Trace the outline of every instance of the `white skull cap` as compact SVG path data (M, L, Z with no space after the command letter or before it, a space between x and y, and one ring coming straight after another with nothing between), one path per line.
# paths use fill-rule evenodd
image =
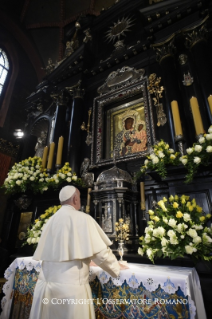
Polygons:
M60 190L59 197L60 202L63 202L67 200L72 197L73 194L75 193L76 189L74 186L69 186L69 185L64 187Z

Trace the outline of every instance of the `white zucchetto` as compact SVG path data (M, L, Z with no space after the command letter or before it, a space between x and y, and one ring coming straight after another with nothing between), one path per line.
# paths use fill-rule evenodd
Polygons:
M73 186L68 186L70 185L63 187L60 192L59 194L59 198L60 202L63 202L67 200L72 197L72 195L76 192L76 188Z

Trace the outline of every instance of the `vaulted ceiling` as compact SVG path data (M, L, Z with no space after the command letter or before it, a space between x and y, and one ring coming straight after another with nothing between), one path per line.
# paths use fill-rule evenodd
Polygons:
M106 9L111 6L117 1L113 0L40 0L1 0L0 4L0 8L12 18L20 27L26 31L37 49L43 64L47 65L47 60L51 57L54 62L61 60L63 56L67 34L69 31L71 25L80 17L91 16L95 16L99 15L102 9Z
M9 92L10 100L7 104L8 108L8 112L3 109L1 103L2 97L0 97L0 109L4 114L5 119L3 124L0 124L0 134L6 136L11 133L17 128L23 128L26 119L25 108L25 100L33 91L38 83L41 82L45 74L45 70L49 57L55 63L63 59L66 43L73 35L75 31L75 20L79 21L82 27L79 32L79 36L84 37L83 30L91 25L96 16L101 15L101 12L108 9L112 6L116 6L116 2L125 2L129 1L129 6L132 0L40 0L0 0L0 45L7 43L14 46L13 52L19 55L16 63L18 70L17 80L11 95ZM146 7L150 5L150 0L140 0L142 7ZM164 1L170 0L157 0L157 2ZM117 4L117 10L121 7ZM12 136L7 139L11 140Z

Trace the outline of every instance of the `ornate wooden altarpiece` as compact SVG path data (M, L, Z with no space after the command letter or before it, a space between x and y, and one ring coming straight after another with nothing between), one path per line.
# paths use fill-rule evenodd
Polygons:
M138 211L139 195L135 184L133 184L133 180L129 173L117 167L116 164L128 162L144 157L150 153L151 145L156 142L155 133L155 125L153 115L152 103L147 89L148 81L144 75L145 69L138 70L132 67L125 66L109 74L103 85L100 86L97 91L101 95L93 99L92 131L93 141L91 148L91 168L108 166L115 162L112 168L103 170L98 177L90 194L94 205L94 217L109 237L113 240L116 234L115 229L115 223L121 218L130 225L130 232L128 248L130 250L136 249L138 241Z

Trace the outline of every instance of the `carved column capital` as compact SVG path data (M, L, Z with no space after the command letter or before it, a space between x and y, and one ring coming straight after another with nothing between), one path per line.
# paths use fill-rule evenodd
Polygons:
M203 41L207 41L207 39L208 31L206 27L206 23L209 17L209 14L206 18L197 25L191 28L182 30L182 32L184 36L185 42L185 46L190 49L198 43L198 42Z
M53 93L50 95L53 100L58 106L61 105L66 105L68 101L68 99L65 95L64 97L64 91L60 91L62 92Z
M163 59L170 56L174 56L175 48L176 50L174 43L175 38L175 34L174 34L166 40L162 42L154 44L151 45L151 46L156 52L156 58L157 62L161 63Z
M79 98L83 99L84 91L85 90L81 88L81 81L82 80L78 81L78 83L71 87L67 87L65 88L70 95L74 98Z

